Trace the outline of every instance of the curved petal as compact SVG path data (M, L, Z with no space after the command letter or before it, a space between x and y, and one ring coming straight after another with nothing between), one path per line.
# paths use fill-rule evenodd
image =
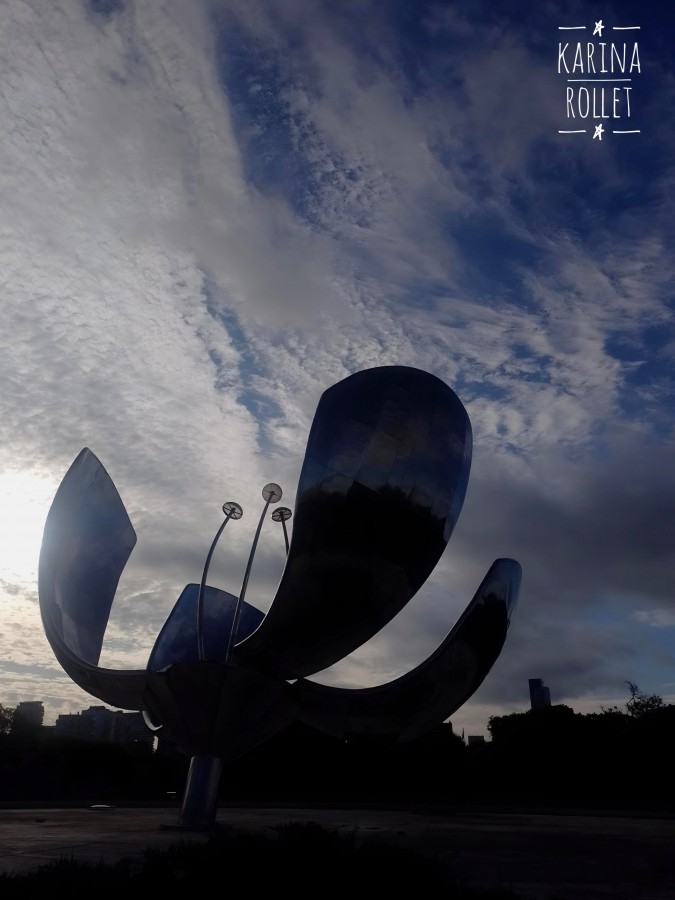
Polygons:
M300 718L308 724L339 737L355 734L389 734L401 741L410 740L441 723L467 701L483 681L501 652L520 588L521 567L514 559L498 559L492 565L471 602L437 650L424 662L398 679L383 685L362 689L343 689L301 680L292 685L292 691L301 708Z
M120 577L136 541L136 535L120 497L110 477L97 458L88 448L84 448L74 461L60 484L46 519L39 561L38 588L41 615L48 641L55 637L76 657L93 664L98 662L111 607Z
M148 674L146 670L119 670L109 669L90 664L76 657L57 639L51 639L50 643L58 661L66 673L80 688L109 705L120 709L138 711L144 710L147 706L145 698L148 685Z
M293 533L286 565L274 602L258 630L235 647L235 660L286 679L306 676L327 668L369 639L399 612L429 576L445 548L461 510L468 481L472 447L471 425L461 401L443 381L426 372L409 367L389 366L360 371L335 385L322 394L311 428L296 499Z
M159 671L177 662L194 662L199 659L197 635L197 607L200 584L190 584L185 587L158 636L148 662L148 671ZM206 585L203 600L203 630L206 659L224 662L238 598L228 592ZM244 601L240 609L239 634L249 635L264 619L264 613Z
M84 448L68 470L57 491L46 519L39 561L38 588L40 611L46 636L59 662L71 679L86 691L115 707L138 710L142 708L141 696L145 686L145 672L102 669L97 666L113 599L122 572L136 541L136 535L114 484L97 458L88 448Z

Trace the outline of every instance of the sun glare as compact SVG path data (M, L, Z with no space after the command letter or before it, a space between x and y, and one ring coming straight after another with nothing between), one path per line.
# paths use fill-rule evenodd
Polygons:
M50 479L28 472L0 473L0 581L24 585L35 584L37 579L38 561L46 518L58 485Z

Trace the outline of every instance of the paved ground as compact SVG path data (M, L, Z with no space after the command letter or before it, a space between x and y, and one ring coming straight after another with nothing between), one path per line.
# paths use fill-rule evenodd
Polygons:
M275 826L294 821L314 821L327 828L369 838L375 835L402 846L412 846L451 861L457 874L468 884L510 887L527 898L539 900L553 896L566 900L669 900L675 899L675 817L486 812L466 811L404 811L360 809L220 808L217 817L217 826L265 832L275 837ZM208 840L208 833L176 831L179 811L175 808L38 808L0 809L0 871L20 873L63 858L110 863L126 857L142 857L144 848L165 847L183 840Z

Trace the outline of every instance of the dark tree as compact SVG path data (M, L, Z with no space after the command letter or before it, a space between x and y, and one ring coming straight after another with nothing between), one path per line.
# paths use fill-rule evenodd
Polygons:
M656 710L664 707L664 702L662 698L655 694L647 695L640 691L638 685L626 680L631 696L626 704L626 708L629 714L635 718L640 719Z
M15 710L12 708L6 707L0 704L0 734L8 734L11 732Z

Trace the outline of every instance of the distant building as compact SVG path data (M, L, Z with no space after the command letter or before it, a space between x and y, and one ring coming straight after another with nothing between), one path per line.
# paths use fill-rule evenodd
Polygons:
M468 735L467 742L468 740L468 746L477 745L485 743L485 739L484 735Z
M119 743L133 743L146 746L151 751L155 746L155 735L148 729L141 712L127 712L111 710L103 706L92 706L80 713L59 715L54 728L54 734L61 736L73 736L91 740L108 741Z
M156 736L149 728L141 712L127 712L117 711L112 714L115 718L113 726L112 739L117 742L132 743L145 746L150 750L156 749Z
M533 709L540 709L551 706L550 693L549 688L544 685L541 679L529 679L529 688L531 707Z
M112 712L107 708L103 706L94 706L82 711L81 717L84 728L84 736L99 740L112 740L114 732L114 721Z
M79 736L81 731L81 717L79 713L73 714L62 714L57 717L54 727L53 733L57 736Z
M15 710L12 726L12 735L23 731L41 727L44 720L44 707L42 702L38 701L23 701L18 704Z

